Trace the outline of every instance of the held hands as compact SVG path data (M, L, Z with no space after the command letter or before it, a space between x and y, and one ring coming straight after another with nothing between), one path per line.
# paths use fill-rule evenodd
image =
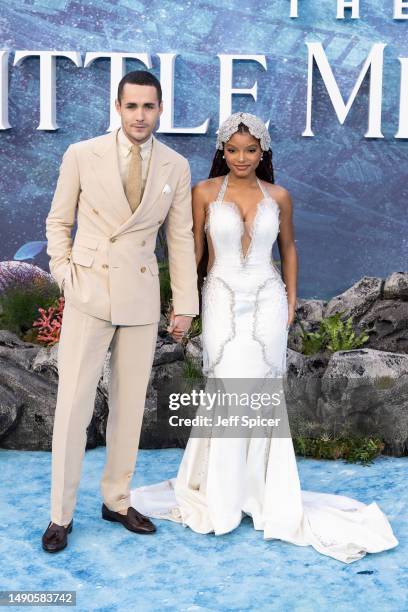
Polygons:
M194 317L186 315L175 315L173 308L169 315L169 324L167 330L171 336L176 342L180 343L186 335L191 325L191 323Z

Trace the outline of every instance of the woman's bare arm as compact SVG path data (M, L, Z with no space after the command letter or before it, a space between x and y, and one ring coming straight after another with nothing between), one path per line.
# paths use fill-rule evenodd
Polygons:
M275 197L280 207L280 231L277 239L282 265L282 274L286 287L289 309L289 325L293 322L297 296L298 259L294 235L293 218L293 206L292 199L289 192L284 187L278 187Z
M201 181L194 186L192 192L193 227L196 263L197 267L203 256L205 245L205 229L206 212L207 192L206 181Z

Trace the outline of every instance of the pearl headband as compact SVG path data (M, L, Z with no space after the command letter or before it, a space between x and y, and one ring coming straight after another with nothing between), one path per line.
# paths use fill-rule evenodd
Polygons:
M235 132L237 132L239 124L242 123L247 126L251 135L260 140L260 144L263 151L269 150L271 143L271 139L268 131L263 121L255 115L249 113L242 112L233 114L224 121L221 125L218 132L216 145L216 149L223 150L223 143L227 142Z

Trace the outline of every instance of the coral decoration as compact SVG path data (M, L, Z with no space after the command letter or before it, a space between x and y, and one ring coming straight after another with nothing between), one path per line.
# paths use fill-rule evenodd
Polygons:
M65 301L64 297L59 297L56 302L56 306L51 306L46 310L43 308L39 308L40 317L33 323L33 327L37 327L38 329L37 341L50 347L57 343L59 341L63 312Z

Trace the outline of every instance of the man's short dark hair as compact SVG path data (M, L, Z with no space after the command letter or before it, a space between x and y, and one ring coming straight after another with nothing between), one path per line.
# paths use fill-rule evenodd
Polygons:
M126 74L121 80L118 86L118 90L117 97L120 104L125 83L141 85L146 85L155 87L157 92L157 96L159 104L162 102L162 91L160 83L158 79L154 75L147 71L140 70L136 71L132 71Z

